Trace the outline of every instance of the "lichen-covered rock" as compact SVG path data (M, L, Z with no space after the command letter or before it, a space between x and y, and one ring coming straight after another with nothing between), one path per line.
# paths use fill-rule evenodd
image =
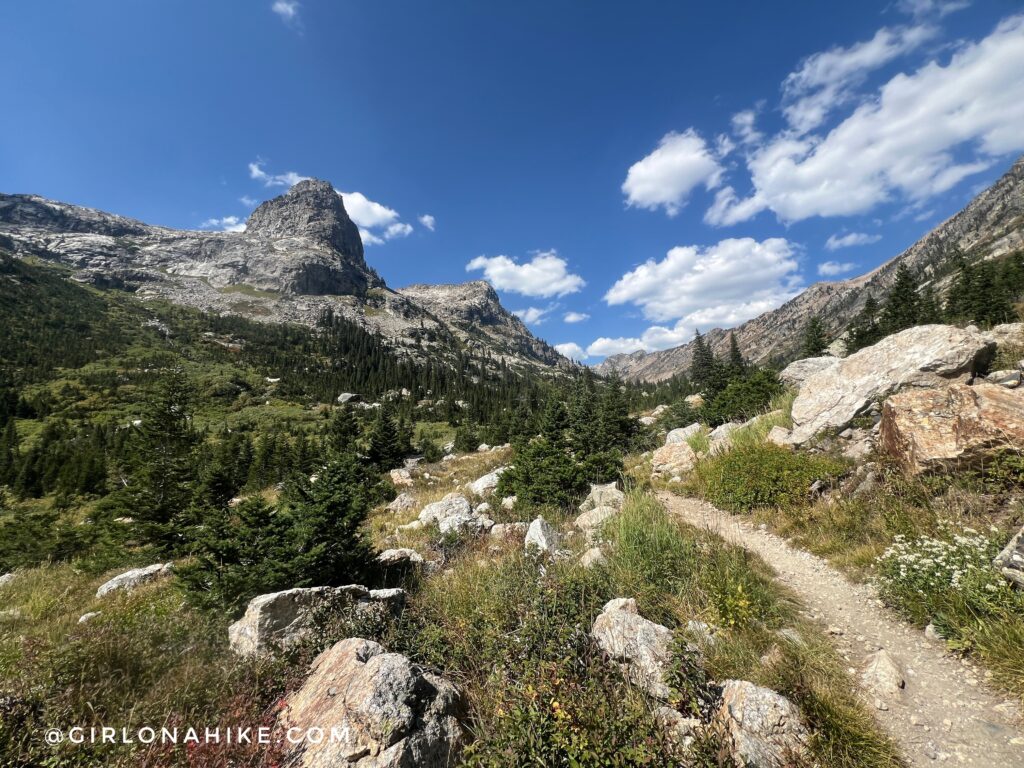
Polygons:
M809 735L798 708L786 698L769 689L742 680L727 680L723 685L721 703L712 720L712 728L719 734L733 764L740 768L786 768L798 763L805 757Z
M316 610L332 599L350 600L356 611L369 613L398 611L405 605L406 593L401 589L388 589L370 590L360 585L347 585L339 587L296 588L258 596L251 600L243 617L231 625L228 630L230 647L236 653L245 657L267 654L286 649L303 640L311 629Z
M661 706L653 712L655 720L666 735L670 743L680 755L684 755L694 743L702 728L701 720L691 717L686 717L676 710L667 706Z
M112 578L99 587L96 593L97 598L102 597L116 591L122 591L129 592L138 587L170 576L172 572L172 563L164 563L130 570Z
M914 327L892 335L839 361L836 365L808 377L793 404L792 411L794 426L791 441L801 445L825 428L844 428L857 416L868 410L875 401L880 400L901 389L912 387L944 387L952 381L966 381L992 357L996 344L978 333L943 325L926 325Z
M410 471L404 468L397 468L390 471L389 475L392 482L396 487L408 487L413 485L413 480Z
M1009 540L1009 541L993 561L993 565L1001 574L1006 579L1019 587L1024 588L1024 527Z
M396 514L412 509L416 506L416 498L407 493L401 493L386 506L387 510Z
M413 549L405 548L383 550L376 559L379 564L385 567L396 568L414 568L422 566L424 562L424 557Z
M527 552L545 554L555 554L560 544L561 538L557 530L542 517L538 517L529 525L524 541L524 546Z
M784 427L776 425L772 427L766 436L766 442L781 446L789 446L790 431Z
M578 507L580 512L587 512L597 507L606 506L611 507L617 510L621 508L624 502L625 494L618 488L615 482L605 484L592 484L588 495Z
M523 522L510 522L512 523L497 524L493 525L490 530L490 536L497 538L512 538L523 539L529 527L529 523Z
M1000 451L1017 448L1024 443L1024 390L1013 390L983 382L973 385L953 384L941 389L922 389L908 390L891 396L883 405L879 442L883 451L893 456L912 474L933 470L954 467L961 469L977 465Z
M582 554L579 560L579 564L584 568L589 569L606 564L607 560L602 550L598 547L592 547Z
M400 654L390 653L374 641L349 637L318 656L305 683L287 699L278 721L279 731L286 733L290 727L305 732L315 728L323 729L324 738L315 744L310 738L289 747L284 763L294 768L406 768L455 765L466 738L460 719L463 707L459 691L445 679L425 671Z
M671 659L672 631L639 615L635 600L631 598L617 598L608 602L595 620L591 630L591 636L602 652L611 660L621 666L628 680L656 698L668 701L672 696L672 691L666 681Z
M468 516L472 514L472 507L469 501L463 496L456 493L446 495L441 501L429 504L422 509L418 517L419 521L426 525L435 523L439 524L443 519L456 515Z
M466 490L480 497L485 497L489 496L496 490L501 476L507 469L507 467L499 467L493 471L466 485Z
M609 506L599 506L581 514L574 520L574 526L578 529L585 532L594 530L600 527L607 520L617 514L619 510Z
M671 476L681 475L691 470L696 462L697 456L691 447L686 442L664 445L653 452L652 459L652 473Z
M785 384L799 389L809 377L816 374L834 367L840 362L839 358L832 356L822 356L797 360L791 363L779 373L779 379Z
M688 438L700 432L702 428L699 423L694 423L684 427L678 428L671 431L666 435L665 445L677 444L686 442Z
M494 526L494 520L484 515L473 512L466 514L460 512L443 518L438 523L439 532L443 535L453 534L458 535L468 534L475 535L489 531Z

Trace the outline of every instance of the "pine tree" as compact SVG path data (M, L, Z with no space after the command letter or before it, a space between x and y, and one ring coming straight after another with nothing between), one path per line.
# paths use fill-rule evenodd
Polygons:
M883 335L895 333L918 324L920 315L920 301L914 276L904 262L900 263L897 269L893 285L886 300L882 314L880 324Z
M366 452L368 460L382 471L386 471L399 466L406 455L403 448L403 436L389 406L385 405L378 409L377 416L372 425L367 440L367 448Z
M694 338L691 362L690 379L699 392L707 399L714 396L725 385L723 372L721 363L717 360L703 336L697 331Z
M7 422L0 440L0 485L13 485L17 475L17 462L19 441L15 422L13 418Z
M616 377L612 377L607 384L601 398L597 414L596 442L590 446L590 451L595 452L618 448L625 449L630 445L637 431L638 422L630 416L627 402L623 394L623 383Z
M804 357L816 357L821 355L828 346L828 342L823 322L819 316L816 315L811 317L805 327L802 340L801 352Z
M343 406L335 409L327 423L323 433L323 440L327 450L336 453L342 453L352 451L360 434L360 428L350 408Z
M733 331L729 333L729 361L728 366L730 379L740 378L746 370L747 364L744 359Z
M883 334L878 321L880 306L875 297L869 294L864 306L849 328L846 345L847 351L851 353L863 348L874 344L882 338Z

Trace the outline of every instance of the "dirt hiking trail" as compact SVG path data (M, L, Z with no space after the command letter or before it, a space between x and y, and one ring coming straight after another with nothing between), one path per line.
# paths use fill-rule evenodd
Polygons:
M913 766L966 765L1000 768L1024 767L1024 737L1019 708L1010 697L993 692L984 683L984 670L973 663L947 654L941 640L931 640L884 608L870 585L854 585L820 557L788 546L784 539L698 499L678 497L664 492L658 495L667 510L691 525L711 532L758 555L776 571L778 579L800 598L808 615L826 626L840 652L858 677L868 655L884 648L902 670L906 685L902 692L884 699L885 710L878 709L876 696L866 695L869 706L875 706L876 718L900 746L908 762Z

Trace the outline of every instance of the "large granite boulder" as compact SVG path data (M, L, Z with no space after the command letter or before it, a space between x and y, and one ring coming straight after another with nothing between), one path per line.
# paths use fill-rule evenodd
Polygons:
M911 387L943 387L953 381L968 381L991 357L997 344L979 333L943 325L925 325L915 327L892 335L839 361L833 366L811 375L804 382L791 408L794 425L791 437L792 443L803 444L824 429L845 427L857 416L868 411L873 404L899 390Z
M1018 448L1024 443L1024 391L983 382L970 386L958 383L939 389L917 389L904 391L891 396L883 405L879 442L883 451L895 457L911 473L915 474L931 470L950 468L962 469L978 465L999 451Z
M306 738L289 747L284 763L292 768L406 768L455 765L466 738L460 719L463 707L459 691L444 678L425 671L400 654L390 653L373 641L349 637L318 656L305 683L288 697L278 720L279 731L309 734L323 730L323 739Z
M538 517L530 523L524 538L524 548L528 553L541 554L555 554L561 542L561 537L558 531L542 517Z
M665 445L685 443L689 437L699 433L702 429L700 423L694 423L684 427L678 428L671 431L666 435Z
M697 460L697 456L690 446L685 442L665 445L654 451L652 458L652 473L670 476L680 475L692 469Z
M601 651L612 661L620 666L629 681L657 699L666 701L672 698L672 691L666 681L671 662L671 647L673 636L671 630L639 615L635 599L630 598L617 598L608 602L595 620L591 632L591 636Z
M579 512L586 512L601 506L612 507L617 510L622 508L625 497L624 493L618 488L616 482L605 484L592 484L588 495L579 506Z
M831 356L818 357L806 358L792 362L780 372L779 377L783 384L799 389L810 376L833 368L840 362L839 358Z
M418 518L423 524L428 525L434 523L440 524L441 520L456 515L472 515L472 507L468 499L458 493L452 493L447 495L440 501L426 505L421 511Z
M617 514L619 510L609 506L600 506L580 514L574 521L574 526L581 531L585 532L591 532L597 530L609 519Z
M493 471L466 485L466 490L475 495L481 497L486 497L491 495L497 488L501 475L509 468L505 467L499 467Z
M721 704L712 719L712 727L719 735L731 761L738 768L786 768L801 763L805 756L809 735L798 708L786 698L771 690L746 681L728 679L723 685Z
M1024 527L1014 535L993 561L993 565L1006 579L1019 587L1024 588Z
M172 572L172 563L150 565L146 567L133 569L118 575L109 580L99 587L96 593L97 598L119 591L129 592L138 587L170 576Z
M347 600L360 612L397 612L405 605L406 592L401 589L370 590L360 585L347 585L339 587L296 588L258 596L251 600L243 617L231 625L228 631L230 648L239 655L245 657L269 654L287 649L302 641L312 629L317 609L331 600Z

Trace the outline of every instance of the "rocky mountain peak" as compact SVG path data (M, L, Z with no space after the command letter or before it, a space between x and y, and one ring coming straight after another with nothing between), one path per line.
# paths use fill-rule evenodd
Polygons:
M345 209L342 198L329 182L317 179L307 179L296 184L286 193L263 203L254 210L247 221L246 235L252 237L280 238L301 237L329 247L361 267L365 267L363 247L357 227Z

